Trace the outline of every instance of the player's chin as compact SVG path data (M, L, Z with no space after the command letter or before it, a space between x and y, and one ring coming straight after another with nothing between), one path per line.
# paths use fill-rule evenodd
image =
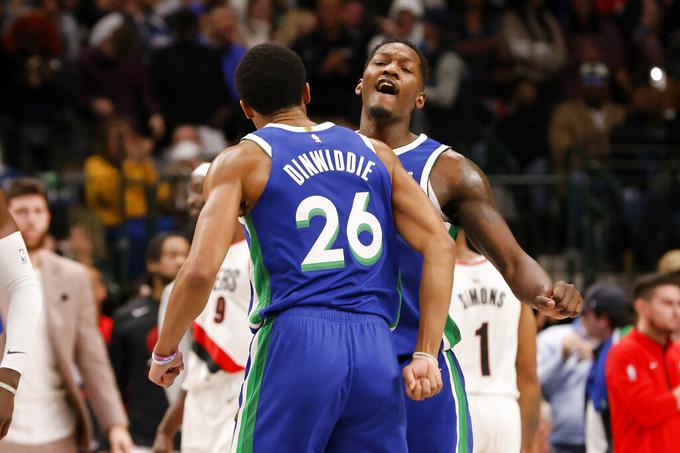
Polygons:
M392 119L394 115L392 110L388 104L390 102L375 102L369 107L368 111L368 115L375 119L380 120L387 120Z

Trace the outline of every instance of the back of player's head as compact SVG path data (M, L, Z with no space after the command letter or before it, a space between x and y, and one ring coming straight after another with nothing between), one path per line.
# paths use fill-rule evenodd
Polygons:
M37 195L43 198L47 201L47 195L46 190L42 182L35 178L22 177L13 180L5 192L5 197L8 203L13 199L21 196L30 195Z
M408 47L417 54L419 61L419 67L423 86L426 84L429 77L429 64L427 58L423 53L420 48L410 41L402 38L388 38L376 45L369 53L365 63L364 68L368 65L379 49L384 46L390 44L401 44Z
M300 105L306 80L306 72L303 64L299 56L289 49L281 45L270 43L264 43L256 46L246 53L236 69L235 76L236 87L242 100L254 110L261 115L267 116L281 110Z

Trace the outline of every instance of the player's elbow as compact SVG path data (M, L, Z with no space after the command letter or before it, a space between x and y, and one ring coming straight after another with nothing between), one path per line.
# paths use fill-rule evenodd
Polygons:
M207 266L192 266L184 269L183 275L183 279L186 285L191 288L199 289L212 286L215 280L216 272L214 272Z

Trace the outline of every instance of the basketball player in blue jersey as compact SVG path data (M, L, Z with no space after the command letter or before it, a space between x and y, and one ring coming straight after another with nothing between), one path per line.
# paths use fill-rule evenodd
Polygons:
M428 70L427 61L418 48L408 41L388 40L377 46L369 55L362 78L356 89L363 102L360 131L363 135L381 140L391 147L402 163L452 228L451 233L455 235L456 225L462 226L475 246L495 265L520 301L554 318L574 317L581 311L582 298L574 286L561 281L553 283L544 270L520 248L505 222L495 208L487 178L477 166L447 146L425 136L412 133L409 127L413 110L423 108L426 102L424 88ZM450 349L461 337L453 321L448 320L439 360L444 386L441 393L421 404L407 403L408 444L411 452L435 453L472 452L472 443L470 423L461 370ZM418 301L421 278L419 253L400 240L399 244L400 266L403 288L403 302L400 323L392 336L400 365L408 364L408 355L416 342L416 329L420 322Z
M442 386L437 358L450 300L455 247L437 213L386 145L331 123L315 124L305 116L310 93L301 59L290 50L270 43L253 47L239 64L235 76L243 110L259 130L221 154L212 165L205 184L207 200L199 218L190 255L176 280L154 355L149 379L161 385L170 385L183 366L176 347L193 318L201 312L234 233L234 222L240 214L249 233L255 295L248 319L254 332L232 448L232 452L407 452L404 389L409 397L419 400L438 394ZM423 256L420 327L413 344L412 359L401 374L388 330L398 324L400 304L397 256L397 231Z

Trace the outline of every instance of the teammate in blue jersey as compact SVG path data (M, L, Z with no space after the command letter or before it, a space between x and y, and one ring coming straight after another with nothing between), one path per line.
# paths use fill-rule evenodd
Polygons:
M582 308L582 299L575 287L562 281L553 283L544 270L521 249L500 214L496 211L486 176L476 165L448 147L424 135L418 136L410 131L410 122L413 111L424 107L426 101L424 87L428 71L427 61L418 48L408 41L387 40L376 47L369 55L362 78L356 89L363 102L360 131L364 135L381 140L391 147L406 169L429 197L455 235L456 225L461 225L477 248L498 268L518 299L548 315L559 319L576 316ZM462 374L450 348L460 339L457 326L449 319L439 359L444 385L441 393L421 404L407 403L408 443L413 453L472 452L471 430ZM421 313L418 304L418 288L422 278L419 268L421 258L419 253L400 240L399 253L404 296L400 323L393 335L396 352L400 364L406 364L415 341ZM527 418L537 420L539 408L536 404L536 413Z
M182 357L174 350L192 320L202 310L234 232L234 221L240 214L249 232L255 294L248 320L255 331L240 404L232 452L407 452L404 392L415 401L435 395L443 388L437 358L451 294L455 246L431 204L386 145L331 123L315 124L305 115L310 96L302 61L290 49L267 43L251 49L238 66L235 76L243 110L259 130L221 154L212 165L205 184L207 203L200 214L189 258L177 277L154 355L149 379L167 387L182 369ZM410 361L401 374L388 330L399 322L400 287L397 251L397 232L422 255L421 318Z

